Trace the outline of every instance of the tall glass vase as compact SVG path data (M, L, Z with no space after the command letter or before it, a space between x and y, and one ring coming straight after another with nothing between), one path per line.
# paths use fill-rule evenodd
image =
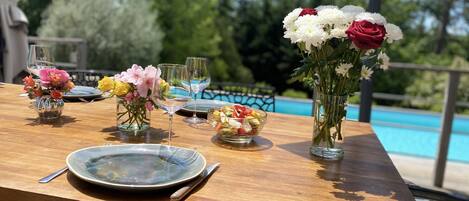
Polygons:
M312 145L310 149L311 154L318 157L329 160L339 160L344 156L344 152L341 146L344 140L344 136L342 130L342 123L344 122L346 115L346 104L348 96L338 96L323 94L317 90L314 91L313 116L314 120L313 127L313 136Z
M151 118L150 112L145 105L147 100L143 98L138 98L128 101L122 98L117 97L117 127L119 131L126 133L137 135L144 132L150 128L150 116Z

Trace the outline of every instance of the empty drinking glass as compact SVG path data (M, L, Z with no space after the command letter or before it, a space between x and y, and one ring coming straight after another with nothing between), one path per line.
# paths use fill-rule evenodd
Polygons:
M54 62L54 58L51 53L50 49L51 48L47 46L35 45L30 45L28 56L27 65L27 69L31 74L37 78L39 75L39 71L42 69L51 68L55 68Z
M186 60L186 66L190 76L190 88L194 97L193 106L194 104L194 109L193 116L184 119L184 121L190 124L198 124L206 122L206 120L196 116L197 106L197 97L198 93L205 89L205 88L209 86L211 78L207 66L207 59L199 57L188 57Z
M167 112L169 116L169 123L168 144L171 145L172 126L172 122L174 113L186 105L187 102L191 100L191 94L190 85L186 85L189 81L189 75L187 69L184 65L176 64L159 64L158 67L161 71L160 79L158 83L155 82L155 86L153 91L152 98L153 100L159 107Z

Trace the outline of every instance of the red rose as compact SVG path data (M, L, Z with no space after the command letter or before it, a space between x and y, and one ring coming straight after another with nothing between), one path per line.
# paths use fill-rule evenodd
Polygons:
M317 11L313 8L303 8L302 12L298 15L300 16L309 15L317 15Z
M353 43L356 46L361 49L372 49L379 48L383 41L386 34L385 27L382 25L372 23L365 20L360 21L354 21L347 30L346 33L348 37Z
M62 97L62 93L61 92L57 90L55 90L51 91L51 94L50 94L53 99L61 99Z

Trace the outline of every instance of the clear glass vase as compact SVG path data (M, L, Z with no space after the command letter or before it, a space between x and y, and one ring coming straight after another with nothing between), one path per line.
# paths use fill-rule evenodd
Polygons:
M64 103L63 99L53 99L51 96L47 95L43 95L45 96L36 97L35 101L33 101L33 106L39 116L39 120L42 122L49 122L53 121L57 119L61 116L64 105Z
M147 101L145 98L137 98L130 101L117 97L117 111L116 115L117 121L117 127L119 131L126 133L137 135L144 132L150 128L150 122L151 112L147 109L145 105Z
M314 91L313 115L314 120L313 127L313 136L312 145L310 149L311 154L318 157L329 160L339 160L343 158L344 152L341 146L344 140L342 129L342 124L346 116L346 109L348 96L342 96L328 95L320 93L318 89Z

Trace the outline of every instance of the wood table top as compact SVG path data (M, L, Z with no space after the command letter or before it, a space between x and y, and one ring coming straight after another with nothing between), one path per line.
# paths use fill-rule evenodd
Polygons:
M345 142L344 147L345 155L341 162L329 162L311 157L308 150L311 142L313 118L309 117L269 113L267 122L260 135L255 140L256 144L249 148L235 148L223 147L213 141L214 131L191 127L182 121L184 117L176 115L174 119L174 130L173 145L195 149L206 157L208 164L220 162L221 166L210 179L194 191L186 200L238 200L243 201L260 200L299 200L410 200L414 199L369 124L349 121L344 124ZM115 122L115 100L110 99L88 103L66 103L61 121L51 124L40 124L37 120L37 115L33 109L29 108L30 102L28 98L19 96L22 91L21 85L0 84L0 200L169 200L169 196L177 187L159 191L145 192L123 192L104 188L82 181L69 172L46 184L38 184L39 179L65 166L65 158L72 151L86 147L108 144L135 143L165 143L168 124L168 117L160 111L152 111L151 120L152 128L146 135L135 137L126 136L116 131Z

